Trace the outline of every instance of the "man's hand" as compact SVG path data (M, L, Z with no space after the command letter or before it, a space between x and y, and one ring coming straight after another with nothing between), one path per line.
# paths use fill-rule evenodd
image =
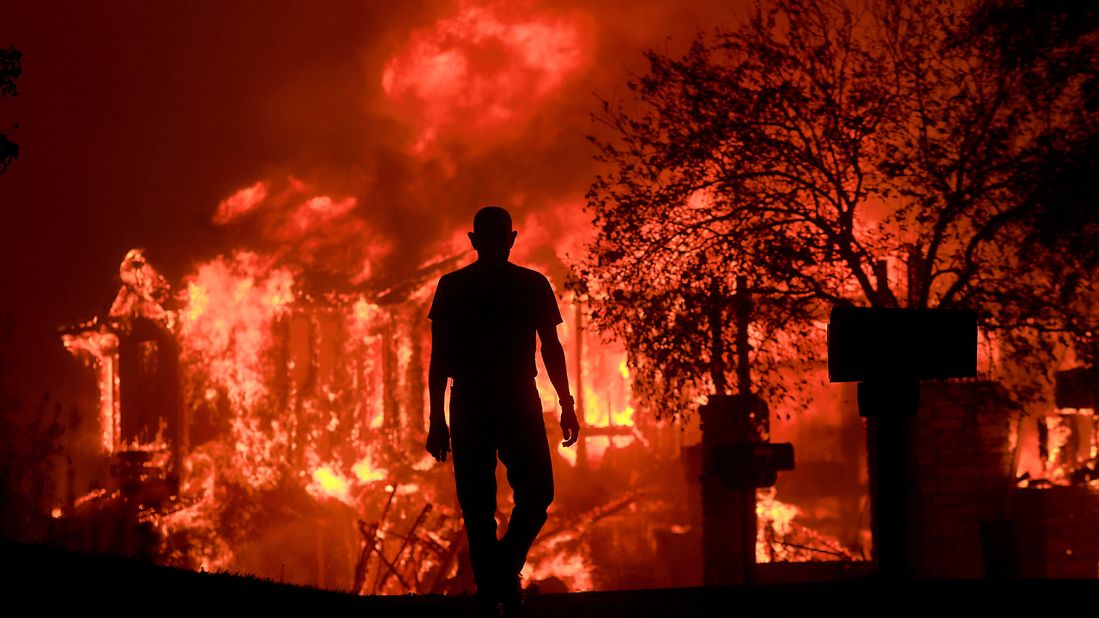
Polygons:
M561 446L569 447L575 444L578 440L580 427L578 419L576 415L574 401L571 396L568 396L561 401L562 412L560 422L564 440Z
M433 421L430 426L426 443L426 450L439 462L446 462L447 453L450 451L450 436L448 428L445 422Z

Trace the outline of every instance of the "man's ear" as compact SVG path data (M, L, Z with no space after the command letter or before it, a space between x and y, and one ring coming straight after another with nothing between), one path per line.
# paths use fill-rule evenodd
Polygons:
M477 242L475 234L472 232L468 232L467 235L469 239L471 245L473 249L477 250Z
M517 236L517 230L513 230L511 233L509 244L509 248L514 246L515 241Z

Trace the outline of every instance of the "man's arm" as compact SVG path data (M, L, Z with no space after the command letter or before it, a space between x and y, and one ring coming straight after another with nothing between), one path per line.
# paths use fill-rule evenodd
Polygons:
M430 425L425 449L439 462L445 462L447 453L450 449L450 438L444 411L445 393L449 376L448 374L447 361L451 344L449 331L441 325L438 320L432 320L432 345L428 376Z
M578 439L580 427L575 411L574 402L569 387L564 350L558 338L555 325L546 324L538 327L538 333L541 343L541 355L549 377L558 396L562 410L560 422L564 440L562 445L568 447L576 443Z

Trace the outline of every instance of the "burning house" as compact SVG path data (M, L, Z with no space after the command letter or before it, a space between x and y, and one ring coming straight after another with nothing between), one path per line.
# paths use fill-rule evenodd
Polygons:
M110 483L69 505L74 518L93 510L152 534L147 539L93 539L90 548L127 551L140 541L148 544L138 552L174 564L196 568L225 568L231 564L260 574L349 589L358 551L355 504L370 490L388 496L387 507L422 489L409 477L424 467L412 445L423 435L422 295L410 298L391 291L381 297L384 308L361 298L292 296L290 272L265 267L253 253L206 264L178 296L136 249L122 261L119 293L106 314L63 330L63 344L96 371L99 385L98 426L102 456L112 461ZM319 553L309 566L287 573L288 559L296 550ZM265 545L279 555L267 563L248 552ZM277 524L230 520L264 515L283 521ZM311 528L341 530L332 539ZM271 511L294 512L288 520ZM406 471L389 472L380 462ZM302 545L301 535L317 537Z
M434 279L455 260L434 261L401 285L382 290L309 288L305 277L271 259L246 251L208 261L174 289L137 249L122 260L119 291L105 314L62 330L63 345L96 373L98 388L97 427L101 457L110 462L110 478L62 509L70 543L84 549L142 555L155 561L195 569L234 569L286 581L366 593L457 592L470 589L462 529L449 468L437 466L423 450L429 329L425 316ZM549 590L689 584L702 573L693 569L655 570L653 556L676 547L686 564L700 564L701 539L693 501L698 485L686 483L682 452L698 432L634 414L626 358L620 350L593 337L584 341L583 308L566 299L566 344L585 428L577 450L556 448L554 466L559 490L550 521L531 554L531 579ZM760 494L758 561L851 559L859 554L841 541L792 522L799 509L774 499L774 490ZM553 400L543 403L551 432L557 423Z

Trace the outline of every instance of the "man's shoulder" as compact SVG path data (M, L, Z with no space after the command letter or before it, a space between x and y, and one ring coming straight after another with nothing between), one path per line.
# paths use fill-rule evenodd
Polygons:
M469 286L475 288L483 284L485 280L501 278L514 284L535 287L540 286L551 287L548 278L539 271L510 262L506 262L501 269L495 266L488 269L475 262L461 268L443 274L439 279L438 288L461 288Z
M470 277L472 273L472 268L473 264L468 265L443 274L439 280L439 285L455 283Z
M525 281L537 284L549 284L548 278L539 271L512 263L509 262L512 271L516 277L521 278Z

